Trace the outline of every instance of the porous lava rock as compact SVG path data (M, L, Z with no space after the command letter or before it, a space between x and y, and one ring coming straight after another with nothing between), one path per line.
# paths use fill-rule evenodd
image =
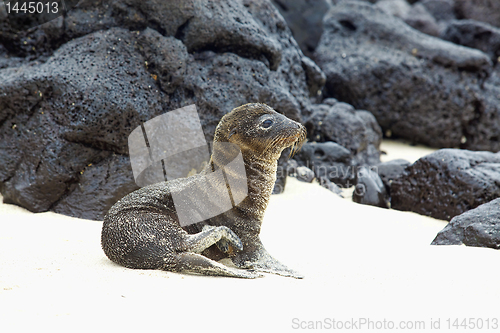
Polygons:
M296 176L297 180L305 182L310 183L314 180L315 176L314 172L310 169L307 167L303 166L299 166L296 170Z
M500 249L500 198L498 198L475 208L453 218L444 229L439 232L431 245L464 245L478 247L484 247L496 249Z
M331 0L272 0L272 2L277 8L283 16L292 32L294 38L305 55L311 56L317 45L323 31L322 21L325 14L333 5Z
M353 201L362 204L374 206L382 208L389 208L389 199L384 185L380 177L376 171L376 168L372 169L362 165L357 171L356 176L356 182L355 189L352 196Z
M322 104L312 104L312 112L309 116L305 116L305 124L310 142L306 143L296 156L296 160L302 165L311 168L314 172L317 179L326 179L344 187L350 187L355 185L356 171L360 166L380 164L380 153L379 149L382 138L382 132L373 115L369 112L362 110L357 110L351 105L331 98L324 100Z
M323 142L334 142L348 149L352 156L352 165L360 165L364 164L373 165L380 163L380 154L379 149L382 138L382 132L374 116L369 112L362 110L357 110L351 105L330 98L323 101L323 104L317 104L313 105L313 111L311 115L305 118L305 126L308 132L308 137L310 141Z
M454 8L455 4L455 0L421 0L417 2L425 7L428 13L429 13L434 17L437 22L445 22L450 21L456 19L455 9Z
M0 71L0 170L0 179L5 202L18 204L34 212L50 210L80 184L82 189L92 189L84 173L89 172L100 179L103 186L87 194L98 198L101 193L109 190L122 195L127 194L119 188L108 188L105 164L109 164L113 154L126 155L128 135L134 128L151 117L162 113L162 94L155 86L155 81L145 68L143 58L129 41L130 33L124 29L114 28L69 42L59 49L45 63L6 68ZM131 173L121 178L126 189L133 181ZM87 212L83 209L75 216L86 217L95 216L93 212Z
M0 22L0 185L5 202L15 203L35 212L53 210L74 216L99 220L111 205L122 196L136 188L129 165L127 138L133 129L158 115L191 104L196 104L207 141L211 143L216 125L221 117L235 107L248 102L263 102L294 120L301 120L301 114L313 113L309 95L321 89L323 75L318 67L303 55L280 14L268 0L234 2L229 0L213 1L152 1L124 0L99 3L84 0L63 16L44 25L23 31L16 30L5 21Z
M436 20L428 11L426 7L418 2L413 5L404 18L405 23L418 30L426 34L433 36L440 36L440 28Z
M319 178L318 181L321 186L338 195L343 198L345 197L342 194L342 189L337 185L326 178Z
M405 22L414 28L424 33L434 36L440 36L445 28L448 22L456 19L455 10L454 6L455 6L454 0L420 0L412 5L406 16L403 18Z
M446 40L461 45L481 50L489 56L494 64L499 61L500 53L500 29L486 23L473 20L455 20L450 22L440 37Z
M294 159L290 159L287 161L287 165L286 170L288 176L294 176L296 173L299 166L298 162Z
M355 183L356 173L356 167L353 163L352 153L346 148L332 141L328 141L326 142L308 142L303 145L301 150L296 154L295 158L299 165L300 166L305 166L313 170L317 179L327 179L344 187L352 187Z
M399 177L404 174L406 167L412 164L408 161L403 159L397 159L385 162L375 165L375 169L382 181L385 186L387 192L390 196L390 186L393 180Z
M407 16L411 9L411 5L405 0L380 0L376 2L376 6L381 9L388 14L395 16L401 19L403 19Z
M455 0L455 10L458 19L471 19L488 23L495 26L500 28L500 1L494 0Z
M459 147L474 150L500 151L500 129L499 90L495 84L488 84L487 77L491 75L493 69L491 59L481 51L457 45L422 33L410 27L400 20L367 3L361 2L342 2L333 7L324 18L324 32L315 53L315 60L327 76L327 81L323 92L325 97L332 97L352 105L356 108L370 111L376 118L386 136L404 138L412 142L440 148Z
M409 211L449 221L454 217L499 197L500 197L500 153L482 152L477 152L455 149L442 149L421 158L406 168L404 173L399 177L393 180L390 186L391 190L391 207L395 209Z

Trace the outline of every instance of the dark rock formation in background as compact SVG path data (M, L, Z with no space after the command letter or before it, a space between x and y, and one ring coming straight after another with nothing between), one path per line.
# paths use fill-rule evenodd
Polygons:
M295 156L295 160L298 162L299 166L305 166L313 170L317 179L326 179L344 187L350 187L354 185L356 167L352 163L352 156L350 151L344 147L332 141L328 141L326 142L308 142L304 144L299 152Z
M455 4L455 0L420 0L418 3L425 7L428 13L432 15L437 22L443 22L450 21L456 19L455 8L454 9Z
M50 210L69 215L99 220L115 201L136 188L129 162L127 140L131 131L142 123L160 114L191 104L197 105L207 142L211 142L218 120L233 108L247 102L264 102L290 118L301 121L307 126L309 141L296 157L299 166L309 167L322 185L337 191L336 185L351 186L357 183L356 173L364 166L377 166L387 192L393 196L393 207L446 219L498 197L496 154L444 151L440 162L432 154L410 165L398 160L380 164L379 147L382 135L440 148L459 147L474 150L500 151L500 71L497 65L499 56L500 0L325 0L161 1L115 0L95 2L83 0L59 18L29 30L10 25L4 7L0 5L0 189L6 202L15 203L36 212ZM275 193L280 193L286 184L287 156L280 159ZM451 42L429 36L440 36Z
M457 18L462 19L471 19L488 23L497 27L500 27L500 1L494 0L455 0L455 11L457 14Z
M343 198L345 197L342 194L342 189L334 183L329 180L325 178L321 178L317 180L321 186L338 195Z
M391 207L395 209L409 211L449 221L454 217L478 206L500 197L500 153L482 152L477 152L455 149L441 149L431 154L424 156L408 167L402 175L391 182Z
M334 99L330 98L323 101L323 104L313 105L313 112L308 117L304 117L305 125L308 132L308 137L309 141L324 142L332 141L348 149L353 157L352 165L361 165L366 164L373 165L379 163L380 159L379 147L382 139L382 132L374 116L369 112L362 110L355 110L354 107L346 103L338 102Z
M449 21L456 19L455 10L454 6L455 6L454 0L420 0L412 5L408 11L406 12L404 16L400 16L408 25L426 34L434 36L440 36Z
M429 12L425 6L422 3L418 2L412 6L404 18L405 23L414 28L426 34L433 36L440 36L440 27L436 19Z
M463 245L478 247L486 247L496 249L500 249L500 199L496 199L475 208L453 218L447 226L442 230L438 234L431 244L435 245Z
M304 57L276 9L267 1L203 1L130 1L110 1L97 6L92 2L84 2L64 16L31 30L17 32L4 21L0 22L0 63L4 68L0 70L0 183L5 202L18 204L35 212L50 210L84 218L101 219L107 208L122 196L136 188L129 165L127 143L128 136L135 127L159 114L194 103L198 108L207 141L211 142L215 127L222 115L239 105L250 102L264 102L292 119L300 120L302 111L312 113L309 97L312 88L321 90L322 73L315 64Z
M316 47L323 32L323 19L325 14L335 5L344 1L364 1L375 4L378 0L271 0L284 18L300 48L306 56L311 57ZM399 1L397 0L386 0L389 1Z
M362 204L374 206L382 208L389 208L389 199L384 185L380 177L375 168L369 168L364 166L359 168L356 174L356 185L352 197L353 201Z
M292 158L287 161L287 163L286 172L288 176L294 176L296 173L299 166L298 162L294 159Z
M290 159L287 163L287 168L286 168L288 176L293 177L297 177L298 180L306 181L311 183L315 178L321 186L342 197L342 191L340 187L326 178L320 177L322 178L316 178L314 171L307 167L303 166L299 166L299 163L294 159ZM300 176L301 171L306 177Z
M500 90L496 85L488 85L486 79L491 73L493 68L490 58L482 52L440 40L414 30L400 20L367 3L355 2L343 2L332 8L325 18L323 34L315 53L315 59L328 78L323 94L351 104L356 108L372 112L386 135L401 138L433 147L460 147L475 150L500 150L500 110L498 101Z
M404 174L406 168L411 163L403 159L397 159L395 160L387 161L376 165L376 171L380 177L386 189L386 192L390 195L390 187L393 181Z
M296 176L297 180L305 182L310 183L314 180L315 176L314 172L310 169L308 167L302 166L298 166L296 170Z
M280 12L286 21L294 37L304 54L309 57L311 56L315 49L323 32L322 20L325 14L332 6L332 0L272 0L272 2Z
M411 5L405 0L380 0L376 2L376 6L381 9L388 14L392 15L404 20L410 11L411 9Z
M450 22L440 37L446 40L461 45L481 50L489 56L494 64L499 63L500 51L500 29L486 23L473 20L455 20Z
M313 111L309 116L304 117L310 143L306 143L295 157L300 165L304 165L312 169L318 179L325 178L339 185L350 187L354 185L356 169L364 165L374 165L380 163L380 155L379 148L382 137L381 130L374 117L371 113L361 110L356 110L349 104L338 102L334 99L326 99L323 104L313 105Z
M155 86L155 81L144 67L144 60L130 41L130 33L126 30L116 28L83 37L67 43L59 49L44 63L33 62L26 66L6 68L0 71L0 159L0 178L5 202L18 204L35 212L51 210L65 211L63 202L76 189L83 193L77 202L85 197L92 199L83 204L76 216L93 217L95 213L84 208L99 209L102 196L125 195L134 185L130 166L120 158L128 152L127 142L130 131L148 118L162 113L163 95ZM119 173L112 176L107 172L113 169L120 169ZM70 211L78 212L78 208L71 205Z

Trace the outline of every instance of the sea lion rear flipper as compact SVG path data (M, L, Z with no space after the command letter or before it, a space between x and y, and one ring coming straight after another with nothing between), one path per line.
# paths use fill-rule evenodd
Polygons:
M252 262L250 268L257 271L276 274L282 276L288 277L292 277L298 279L304 278L304 275L296 271L289 268L268 254L270 256L267 258L262 258L256 262Z
M271 273L287 277L291 277L299 279L305 278L302 274L289 268L271 256L263 246L260 242L258 247L254 250L249 252L244 251L239 253L234 257L232 259L233 263L239 268L250 269L261 272Z
M178 253L175 257L176 263L176 271L184 273L190 273L206 275L235 277L240 278L253 278L262 277L262 275L254 272L229 267L198 254L189 252Z

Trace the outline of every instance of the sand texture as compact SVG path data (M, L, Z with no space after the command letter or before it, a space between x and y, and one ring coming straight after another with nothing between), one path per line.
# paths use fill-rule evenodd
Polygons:
M311 321L358 321L363 318L375 321L422 321L430 331L430 322L440 319L441 331L445 331L447 318L499 318L497 301L500 297L499 271L500 251L460 246L429 246L431 241L447 222L409 213L360 205L341 198L316 184L306 184L289 177L284 194L272 196L266 215L261 236L269 252L284 263L305 275L303 281L267 274L262 278L253 280L185 275L161 271L127 269L114 264L106 258L100 247L101 222L73 218L51 213L34 214L13 205L0 204L0 332L178 332L182 331L217 332L293 331ZM403 158L412 159L431 151L392 142L384 142L382 149L388 152L384 159Z

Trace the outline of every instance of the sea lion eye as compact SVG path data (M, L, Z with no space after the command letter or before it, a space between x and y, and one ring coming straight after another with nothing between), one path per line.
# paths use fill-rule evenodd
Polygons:
M274 122L270 119L265 120L262 124L262 127L265 128L269 128L273 123Z

